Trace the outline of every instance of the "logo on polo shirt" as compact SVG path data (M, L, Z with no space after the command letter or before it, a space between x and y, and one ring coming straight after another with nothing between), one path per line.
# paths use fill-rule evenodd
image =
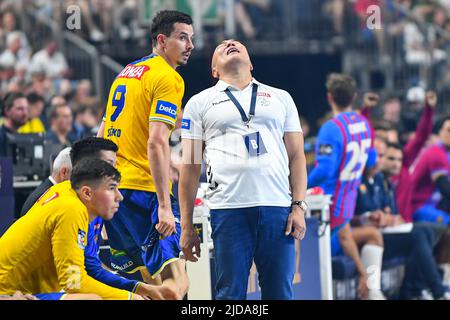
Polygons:
M157 101L156 112L154 113L167 116L175 120L177 116L177 107L176 105L166 101L160 100Z
M181 128L184 129L190 130L190 127L191 123L190 119L182 119L182 124Z

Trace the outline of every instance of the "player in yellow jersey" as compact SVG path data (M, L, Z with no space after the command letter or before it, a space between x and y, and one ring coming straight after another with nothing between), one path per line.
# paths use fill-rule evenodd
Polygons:
M63 182L52 187L39 199L26 215L17 220L5 233L0 239L0 295L10 295L19 290L24 293L36 295L39 299L72 298L85 298L100 297L104 299L143 299L139 296L127 291L111 287L96 280L87 275L84 265L84 252L87 242L88 222L98 216L106 220L111 219L117 210L120 202L123 198L117 188L120 177L119 172L111 165L103 160L95 159L84 159L74 167L70 181Z
M120 190L124 198L116 217L105 224L112 252L111 265L116 270L131 273L141 269L145 280L154 283L161 281L178 292L180 299L187 293L188 283L184 260L178 259L181 251L179 244L180 230L178 205L171 193L171 184L169 180L170 151L168 138L174 127L181 105L184 92L184 80L175 70L178 66L186 64L194 47L192 21L189 15L175 11L161 11L153 18L151 30L153 45L152 54L127 65L116 78L111 88L104 119L99 131L98 136L110 139L118 145L117 166L122 175Z

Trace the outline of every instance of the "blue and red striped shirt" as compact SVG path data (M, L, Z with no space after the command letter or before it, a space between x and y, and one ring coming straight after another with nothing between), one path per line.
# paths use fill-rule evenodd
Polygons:
M363 171L367 167L373 167L376 162L376 152L373 146L373 135L368 120L354 111L341 113L334 118L326 122L320 129L316 145L315 155L316 159L316 167L308 174L308 187L321 186L324 190L325 194L331 194L333 202L330 209L330 218L331 230L344 224L352 218L355 210L358 187L361 183Z

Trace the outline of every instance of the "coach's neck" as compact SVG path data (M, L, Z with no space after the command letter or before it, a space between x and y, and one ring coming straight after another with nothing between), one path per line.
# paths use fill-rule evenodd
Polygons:
M252 74L248 70L230 69L232 70L228 70L222 75L221 75L219 79L234 87L238 88L241 90L245 89L250 83L252 80Z

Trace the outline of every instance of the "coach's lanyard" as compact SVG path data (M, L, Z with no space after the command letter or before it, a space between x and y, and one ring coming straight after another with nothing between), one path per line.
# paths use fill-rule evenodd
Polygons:
M252 94L250 108L249 114L248 118L247 116L241 105L233 95L227 87L224 91L234 104L238 110L241 115L242 120L247 127L249 127L249 124L252 118L255 114L256 105L256 101L258 85L255 83L253 83L252 88Z

